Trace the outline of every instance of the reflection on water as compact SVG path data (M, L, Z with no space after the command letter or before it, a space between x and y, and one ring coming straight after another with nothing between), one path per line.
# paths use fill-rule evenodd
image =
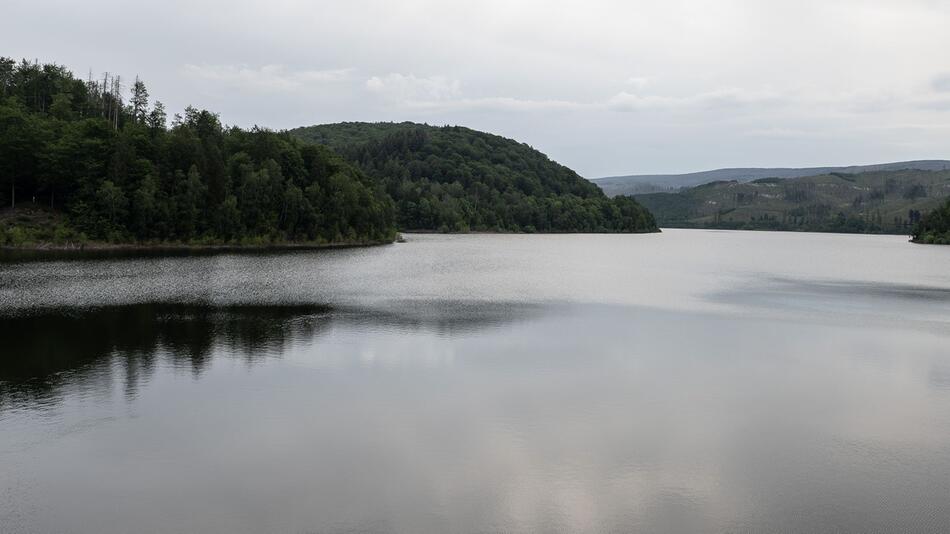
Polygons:
M515 532L644 531L947 532L950 528L950 254L886 237L670 231L658 236L411 236L408 245L321 253L195 256L0 264L0 532L23 532Z
M0 410L5 406L47 405L62 397L62 388L83 389L96 382L109 382L120 376L127 396L134 397L140 382L151 376L159 359L175 368L188 369L197 379L215 353L242 360L249 364L267 357L279 358L291 344L312 341L335 321L370 331L414 331L423 329L436 335L452 335L500 325L542 313L540 307L506 303L417 302L402 301L371 312L356 310L335 310L317 305L215 306L196 304L134 304L101 308L44 310L39 313L7 317L0 324L0 334L7 356L0 359Z
M108 379L116 371L121 373L126 394L133 398L140 382L153 375L158 357L177 368L187 368L198 378L216 348L240 356L249 363L269 355L278 356L292 339L313 336L326 322L326 309L312 306L241 306L217 308L207 306L168 304L144 304L104 308L48 311L33 315L9 317L0 322L0 339L4 340L4 356L0 361L0 409L19 400L20 404L47 403L60 396L60 388L84 388L89 383Z
M453 335L497 326L539 314L540 307L520 304L495 303L427 302L394 302L391 307L370 312L355 310L335 310L319 305L217 306L197 304L137 304L112 307L44 310L38 313L6 317L0 324L0 339L4 340L5 357L0 358L0 407L40 405L47 406L61 397L63 388L82 389L95 382L111 381L116 373L121 376L127 396L133 397L140 383L152 375L159 360L176 369L187 369L198 379L214 354L226 354L250 364L267 357L279 358L292 344L312 342L335 321L372 332L392 330L407 332L423 329L437 335Z

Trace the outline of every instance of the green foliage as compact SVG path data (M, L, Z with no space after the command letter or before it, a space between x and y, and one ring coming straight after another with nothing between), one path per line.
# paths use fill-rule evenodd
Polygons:
M643 232L657 230L652 215L631 198L609 199L593 184L529 146L501 137L456 126L435 127L410 123L342 123L301 128L289 132L302 139L329 146L381 182L395 202L398 225L403 229L451 232L479 231L548 232Z
M18 208L16 213L7 212L0 216L0 246L10 246L14 247L44 243L59 245L83 245L87 240L86 236L65 223L62 216L54 213L46 207Z
M950 244L950 199L946 203L921 218L919 223L914 227L913 238L914 242L929 244Z
M119 77L80 81L63 67L0 59L0 200L18 213L44 203L53 211L69 214L57 231L45 231L12 225L3 225L2 243L16 245L42 240L88 239L115 241L237 242L390 242L396 234L393 202L378 184L326 148L312 146L286 134L258 128L249 131L224 127L215 113L189 108L168 129L164 107L159 101L148 110L148 92L143 81L135 79L128 105L121 99Z
M921 213L931 210L950 195L950 171L901 170L857 173L834 173L808 177L781 179L769 178L743 183L735 181L717 181L671 193L653 193L637 195L637 199L656 216L661 225L676 227L812 231L858 233L880 233L909 234L921 218Z

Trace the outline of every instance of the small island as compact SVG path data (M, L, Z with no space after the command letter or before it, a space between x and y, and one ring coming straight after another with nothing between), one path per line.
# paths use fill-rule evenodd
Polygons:
M107 74L98 79L80 80L63 66L0 58L0 206L0 246L24 248L187 248L369 245L394 242L398 230L457 232L658 232L652 215L630 197L608 198L593 184L525 144L464 128L400 124L340 124L277 132L258 127L247 129L224 125L216 113L189 107L169 120L163 103L151 100L144 81ZM129 86L128 102L122 95Z

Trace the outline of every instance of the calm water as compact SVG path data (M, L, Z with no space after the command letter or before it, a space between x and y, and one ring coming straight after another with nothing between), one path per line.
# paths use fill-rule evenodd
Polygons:
M671 230L659 235L409 236L407 244L337 251L0 263L0 533L161 533L750 531L853 532L950 532L950 247L914 246L901 237Z

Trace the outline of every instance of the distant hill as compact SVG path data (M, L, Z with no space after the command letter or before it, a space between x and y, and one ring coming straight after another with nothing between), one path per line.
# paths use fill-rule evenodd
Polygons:
M950 169L950 160L919 160L871 165L834 167L790 168L731 168L681 174L637 175L606 177L591 180L596 184L609 196L671 191L686 187L691 187L717 181L731 181L746 182L763 178L792 178L821 175L836 172L852 174L877 171L916 170L924 170L937 171Z
M669 193L652 193L636 195L641 204L653 212L660 226L684 227L856 232L910 234L922 215L941 205L950 194L950 171L901 170L868 172L853 174L838 172L798 178L763 178L744 183L735 180L714 182Z
M290 130L289 134L303 140L328 146L382 184L396 204L398 227L406 230L568 232L638 232L657 231L653 217L632 198L609 198L595 185L526 144L502 137L458 126L438 127L413 123L359 123L353 122L304 127Z

